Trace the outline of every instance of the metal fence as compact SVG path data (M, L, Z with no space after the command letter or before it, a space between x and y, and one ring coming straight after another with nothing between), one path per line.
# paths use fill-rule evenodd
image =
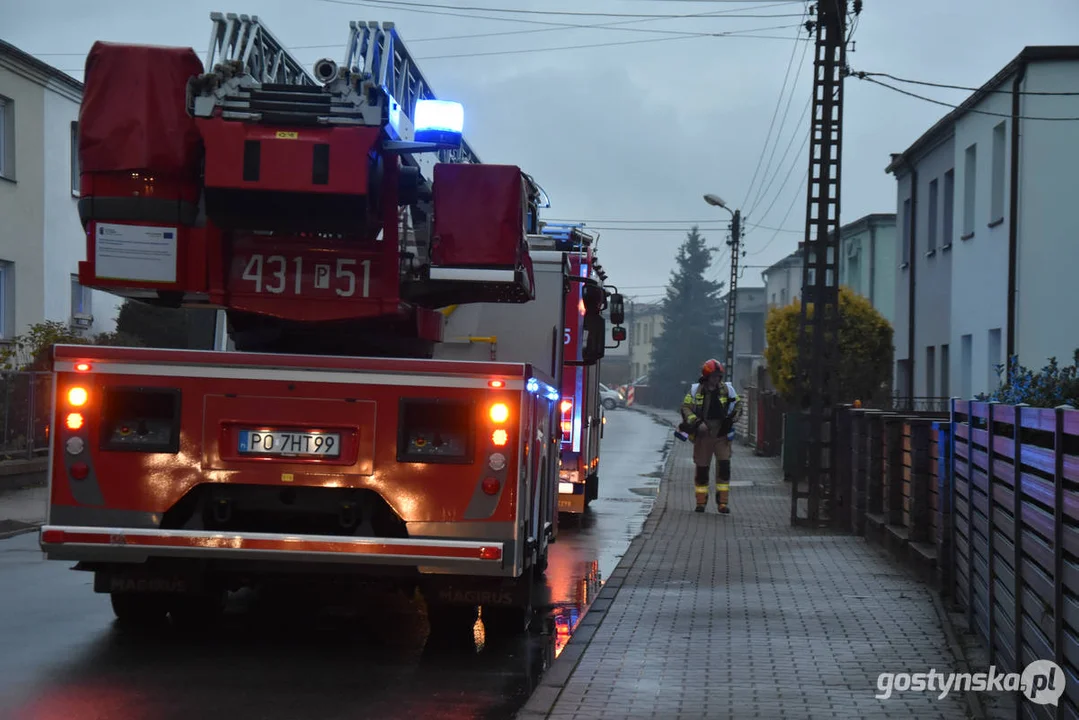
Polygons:
M0 460L31 459L47 454L49 434L49 414L52 390L52 375L47 372L26 372L6 371L0 373Z

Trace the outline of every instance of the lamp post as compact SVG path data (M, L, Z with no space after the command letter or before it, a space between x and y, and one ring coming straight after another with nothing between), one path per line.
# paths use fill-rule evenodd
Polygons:
M738 263L740 252L741 226L741 214L739 209L731 210L723 199L713 194L704 194L704 199L709 205L722 208L732 214L731 239L728 243L731 247L731 273L729 285L729 297L727 307L725 366L727 370L727 379L733 383L734 372L734 338L736 310L736 295L738 275Z

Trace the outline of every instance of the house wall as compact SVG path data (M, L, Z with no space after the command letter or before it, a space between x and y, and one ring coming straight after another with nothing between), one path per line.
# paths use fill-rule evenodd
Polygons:
M1079 266L1079 215L1076 211L1077 169L1079 165L1079 122L1053 122L1028 120L1020 122L1021 148L1019 193L1020 209L1018 214L1019 238L1017 272L1016 351L1024 365L1038 370L1054 355L1062 365L1070 364L1079 342L1079 314L1072 309L1068 293L1076 287L1076 270ZM1047 62L1029 65L1022 90L1032 92L1074 92L1079 85L1079 62ZM1020 99L1020 116L1049 117L1079 117L1079 96L1026 96Z
M994 367L1004 361L1001 339L1007 327L1008 247L1008 209L1010 133L1011 120L1000 116L1010 114L1010 94L994 93L973 108L982 112L964 114L955 123L955 189L956 209L952 261L951 332L953 345L970 344L970 354L961 353L954 356L953 376L959 380L958 388L974 395L991 391L999 382ZM1003 127L1003 146L994 142L994 130ZM998 175L998 190L997 207L993 207L994 175ZM967 219L968 191L973 199L973 215ZM967 165L973 158L973 172ZM973 188L967 188L973 178Z
M44 316L44 252L41 242L44 225L45 207L43 193L45 178L43 151L45 133L44 112L44 87L36 81L36 77L0 54L0 96L6 100L5 117L5 170L0 182L0 256L4 288L2 301L2 334L4 339L9 339Z
M899 396L909 395L907 381L908 373L913 372L913 397L937 397L942 387L940 361L941 355L956 356L949 346L951 342L952 249L945 246L939 231L941 214L938 207L936 249L929 249L929 188L934 179L941 187L946 172L953 169L955 141L950 137L929 150L914 162L914 175L908 171L899 178L896 218L896 284L894 316L896 370L894 390ZM910 298L913 266L914 301L914 347L909 347ZM905 219L905 204L911 200L909 227ZM954 372L945 379L950 387ZM956 199L960 197L957 186Z

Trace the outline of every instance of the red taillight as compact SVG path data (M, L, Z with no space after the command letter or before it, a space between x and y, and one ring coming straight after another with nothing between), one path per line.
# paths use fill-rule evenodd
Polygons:
M64 531L60 530L44 530L41 535L41 542L48 544L60 544L64 543L65 539Z
M501 549L497 547L481 547L479 554L480 558L484 560L497 560L501 558L502 554Z
M482 488L485 493L492 496L498 493L500 487L500 483L498 479L491 477L486 477L482 484Z
M84 463L74 463L70 469L70 474L73 479L82 480L88 476L89 472L89 467Z
M562 413L568 413L572 408L572 401L568 400L562 400L560 407Z
M86 404L88 400L88 393L86 389L82 387L72 387L68 392L68 402L73 406L80 407Z
M90 371L92 367L89 363L84 362L80 362L75 364L74 368L76 372L84 373Z
M71 413L67 415L66 422L67 428L71 430L78 430L82 428L84 421L82 414L78 413Z
M506 422L509 416L509 410L507 405L503 403L494 403L489 410L489 414L492 421L496 423L502 423Z
M504 381L498 380L492 380L487 384L492 388L501 388L505 387Z

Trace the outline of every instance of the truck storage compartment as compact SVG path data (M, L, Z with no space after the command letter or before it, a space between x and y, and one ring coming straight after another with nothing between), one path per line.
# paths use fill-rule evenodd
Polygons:
M442 163L434 167L434 213L429 291L430 296L437 296L442 304L485 302L523 303L534 299L534 276L526 238L528 201L524 179L517 166Z
M80 173L80 199L78 205L84 227L92 220L154 224L194 225L198 215L202 150L198 130L186 107L187 80L204 72L202 63L191 48L172 48L97 42L90 49L85 66L85 87L79 115L78 150Z
M378 166L371 156L379 137L380 128L360 127L336 127L270 126L216 117L196 120L206 151L205 183L207 216L219 227L230 229L339 233L363 233L367 228L369 208L378 188Z

